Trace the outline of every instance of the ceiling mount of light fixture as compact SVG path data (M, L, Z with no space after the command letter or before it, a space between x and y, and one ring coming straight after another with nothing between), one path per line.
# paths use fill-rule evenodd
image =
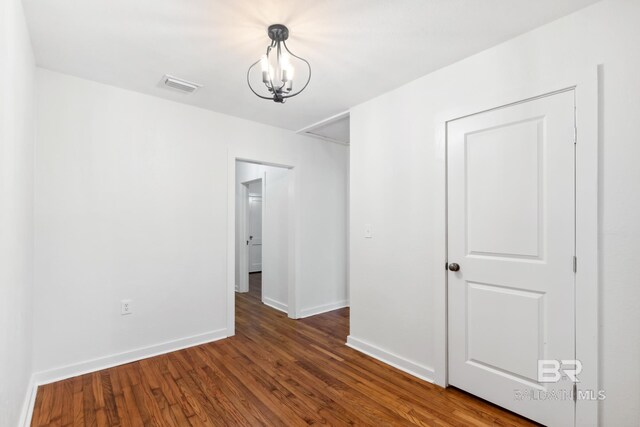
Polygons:
M289 36L289 31L287 27L281 24L274 24L269 26L267 32L271 40L276 42L281 41L286 41Z
M289 29L281 24L275 24L268 27L267 33L271 41L264 56L250 66L247 72L247 83L254 94L263 99L268 99L278 103L284 103L286 99L297 95L303 91L309 83L311 76L311 68L308 61L292 53L286 45L286 41L289 37ZM294 72L305 68L308 70L306 80L299 90L294 90ZM294 67L292 61L299 62L298 66ZM258 63L260 66L260 73L256 73ZM256 83L261 80L261 85Z

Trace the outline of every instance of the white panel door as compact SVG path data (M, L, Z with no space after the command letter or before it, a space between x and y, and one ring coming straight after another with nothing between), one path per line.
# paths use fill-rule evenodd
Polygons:
M543 359L570 360L575 359L574 284L573 258L574 254L574 92L568 91L455 120L448 124L448 268L449 383L519 414L546 425L569 426L574 425L573 383L566 376L557 382L538 381L538 361Z
M249 251L249 272L258 272L262 270L262 198L255 196L249 196L248 213L248 234L247 239Z

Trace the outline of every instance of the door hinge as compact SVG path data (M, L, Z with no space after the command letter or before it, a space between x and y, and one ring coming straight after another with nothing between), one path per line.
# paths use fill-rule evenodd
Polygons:
M577 271L577 257L575 256L573 256L573 272L576 273Z
M574 145L577 144L577 126L574 126Z
M573 398L574 402L577 402L577 385L575 382L573 385Z

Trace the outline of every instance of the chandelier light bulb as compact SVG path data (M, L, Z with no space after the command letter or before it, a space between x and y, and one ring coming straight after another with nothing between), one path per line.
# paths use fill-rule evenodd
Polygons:
M260 60L262 76L262 80L265 84L270 81L269 80L269 66L268 59L266 55L263 55Z

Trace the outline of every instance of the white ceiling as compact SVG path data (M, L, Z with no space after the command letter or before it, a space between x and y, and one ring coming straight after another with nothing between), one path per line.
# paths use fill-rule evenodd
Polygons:
M296 130L333 115L421 76L595 2L591 0L236 0L24 0L37 62L42 67L264 123ZM304 93L282 105L254 97L246 85L246 70L264 51L268 42L266 27L273 23L282 23L290 27L291 35L288 45L293 52L309 60L313 68L312 82ZM193 95L182 94L161 87L157 84L165 73L204 84L203 88Z

